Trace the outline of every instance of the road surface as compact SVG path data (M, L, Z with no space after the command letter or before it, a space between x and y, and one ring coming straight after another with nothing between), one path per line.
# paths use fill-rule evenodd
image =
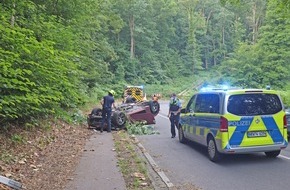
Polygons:
M156 118L156 123L155 130L159 131L160 135L148 135L138 136L138 138L142 144L149 153L156 163L164 172L169 179L174 185L179 186L183 184L192 184L204 190L246 190L283 190L290 189L290 147L282 151L280 155L276 158L272 159L267 158L264 153L258 153L243 155L227 155L218 163L211 162L207 157L206 148L194 143L182 144L178 141L178 137L171 139L170 124L167 117L168 109L168 103L163 102L161 105L161 110L159 114Z

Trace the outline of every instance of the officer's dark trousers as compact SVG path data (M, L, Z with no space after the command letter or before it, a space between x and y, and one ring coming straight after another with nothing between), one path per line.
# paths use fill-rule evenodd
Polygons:
M173 112L170 116L171 127L171 131L172 137L175 137L176 135L175 127L179 128L178 127L180 116L180 114L174 115Z
M104 126L105 120L107 120L107 131L110 132L111 132L111 116L112 110L110 109L103 109L102 112L102 120L101 125L101 129L102 131Z

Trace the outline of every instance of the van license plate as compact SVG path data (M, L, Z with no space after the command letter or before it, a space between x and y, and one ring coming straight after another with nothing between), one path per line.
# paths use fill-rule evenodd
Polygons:
M267 136L266 131L250 131L252 132L247 132L247 136L250 137L263 137Z

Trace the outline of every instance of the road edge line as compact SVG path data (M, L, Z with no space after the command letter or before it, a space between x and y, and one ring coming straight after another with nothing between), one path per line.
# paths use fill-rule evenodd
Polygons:
M290 158L286 156L280 154L280 155L277 156L283 158L289 160L290 160Z
M160 177L164 183L165 183L168 188L170 188L174 187L173 183L171 182L170 181L168 177L166 175L160 168L153 159L143 146L141 143L138 143L137 145L141 150L141 151L146 158L153 169Z

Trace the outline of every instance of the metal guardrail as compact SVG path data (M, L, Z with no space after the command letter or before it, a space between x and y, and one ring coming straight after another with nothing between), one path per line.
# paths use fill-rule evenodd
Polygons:
M178 96L182 96L187 94L188 93L192 92L193 89L196 90L200 89L204 83L204 81L199 81L195 83L190 87L184 90L179 93L178 92Z
M18 190L22 189L22 184L18 182L8 178L0 175L0 183L1 183L10 187L14 189Z

